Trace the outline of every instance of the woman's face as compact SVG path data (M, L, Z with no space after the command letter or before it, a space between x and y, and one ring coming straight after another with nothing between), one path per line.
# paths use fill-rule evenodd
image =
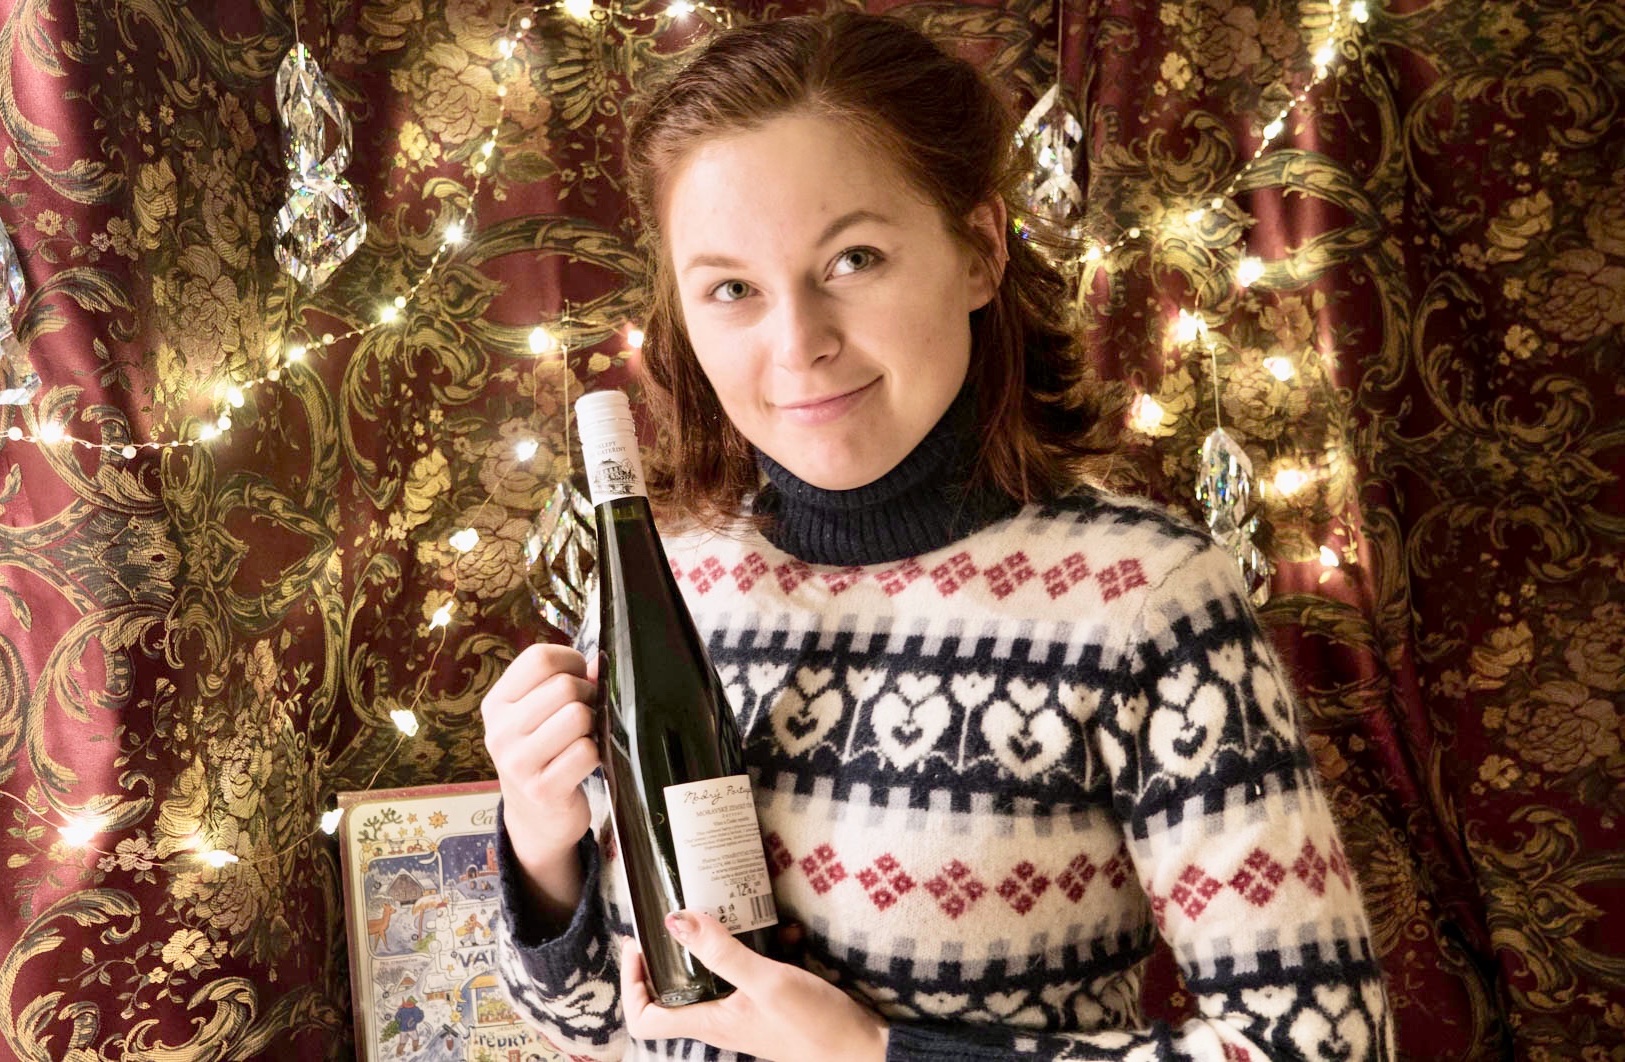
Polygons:
M834 491L867 485L894 469L940 419L966 379L971 347L969 313L990 301L996 283L971 251L951 236L939 210L910 187L897 169L844 126L821 116L782 116L757 129L704 141L676 166L668 179L661 214L688 337L725 413L750 442L803 481ZM1003 211L985 205L971 217L1002 247Z

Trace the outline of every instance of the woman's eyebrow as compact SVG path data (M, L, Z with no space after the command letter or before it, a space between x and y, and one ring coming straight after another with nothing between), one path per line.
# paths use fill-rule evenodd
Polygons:
M872 210L861 208L849 212L834 219L819 236L817 244L821 246L834 240L848 229L860 223L869 222L890 226L896 224L890 218ZM685 274L699 268L712 267L726 269L742 268L745 264L741 260L719 253L708 252L695 255L687 260L679 271Z

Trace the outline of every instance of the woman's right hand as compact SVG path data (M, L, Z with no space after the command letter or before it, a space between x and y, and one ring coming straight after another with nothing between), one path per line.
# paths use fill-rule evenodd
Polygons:
M580 897L580 867L574 849L590 825L590 809L581 784L599 764L598 748L592 736L596 669L577 650L559 645L535 644L523 650L486 694L481 705L486 747L495 765L504 804L504 823L513 849L545 907L561 912L572 910Z

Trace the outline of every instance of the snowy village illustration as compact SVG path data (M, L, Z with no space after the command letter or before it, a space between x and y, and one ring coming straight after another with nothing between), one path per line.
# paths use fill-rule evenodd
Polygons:
M358 1057L383 1062L563 1062L564 1057L518 1020L494 972L499 892L495 842L497 787L493 782L341 794L341 851L344 873Z

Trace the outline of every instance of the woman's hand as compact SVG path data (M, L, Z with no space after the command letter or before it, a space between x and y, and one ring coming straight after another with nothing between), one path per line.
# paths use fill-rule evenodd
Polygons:
M563 646L539 644L524 649L492 687L480 704L487 748L495 765L504 803L504 823L513 849L547 915L569 914L580 897L580 868L575 845L590 827L590 808L580 783L600 764L598 750L593 737L593 703L596 699L595 670L578 651Z
M737 987L734 993L720 1000L667 1009L656 1004L646 982L641 954L632 939L624 941L621 956L622 1002L629 1034L636 1039L692 1039L777 1062L884 1062L889 1029L884 1020L829 983L807 971L763 957L739 942L717 920L699 912L679 912L666 919L667 930L710 970Z

